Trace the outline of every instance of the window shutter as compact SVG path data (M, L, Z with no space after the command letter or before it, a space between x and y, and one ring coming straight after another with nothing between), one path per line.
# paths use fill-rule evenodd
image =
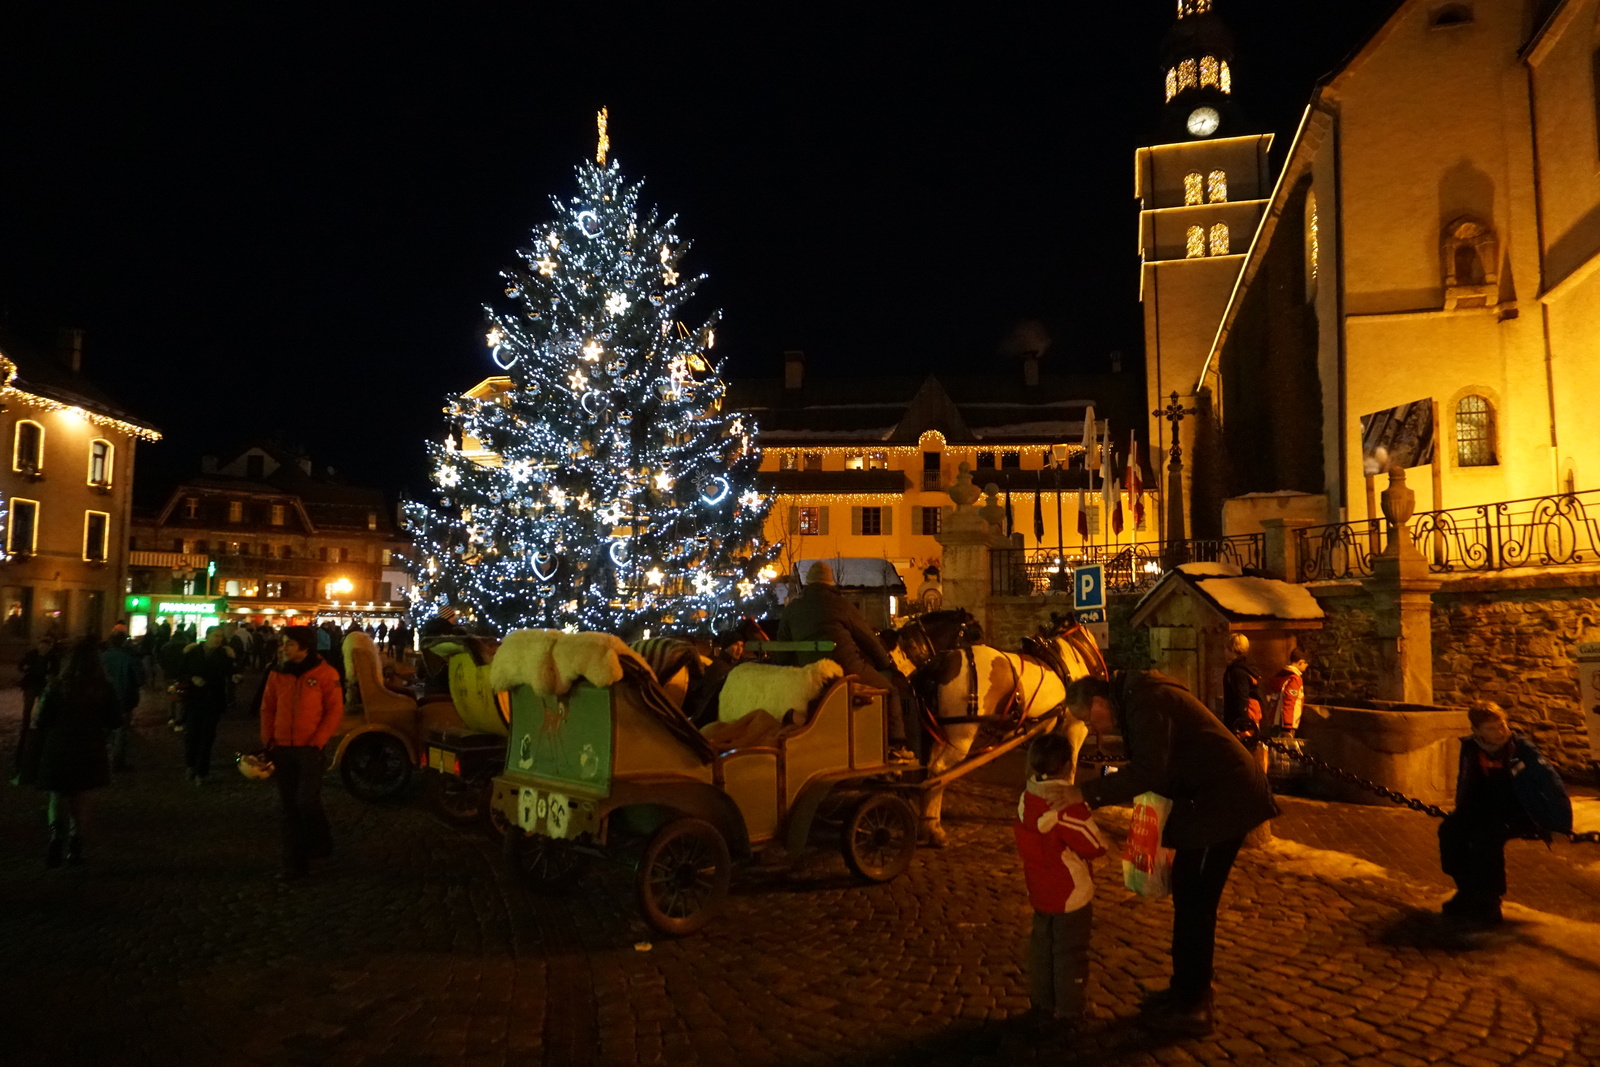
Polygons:
M851 508L852 518L852 535L861 535L863 527L863 507L855 506Z
M796 505L788 507L787 529L789 534L797 534L799 531L799 509Z
M819 514L819 535L825 535L829 534L829 516L830 508L827 506L819 506L818 510Z
M881 533L884 535L890 535L893 531L893 527L892 516L895 509L891 506L885 506L880 508L880 513Z

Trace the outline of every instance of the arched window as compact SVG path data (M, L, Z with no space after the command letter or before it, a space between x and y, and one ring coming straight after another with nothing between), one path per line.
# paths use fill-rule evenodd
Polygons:
M1225 172L1221 170L1214 170L1209 173L1207 180L1207 197L1210 203L1226 202L1228 198L1227 191L1227 181Z
M1169 68L1165 76L1165 98L1169 103L1177 93L1177 75L1175 69Z
M1187 227L1186 242L1186 258L1199 258L1205 256L1206 241L1204 228L1197 225Z
M1320 263L1319 224L1317 203L1314 191L1307 190L1304 212L1305 244L1305 286L1306 300L1309 302L1315 299Z
M13 470L26 473L35 473L42 469L42 448L44 437L44 429L42 425L30 420L20 420L16 425L14 445Z
M1471 216L1461 216L1445 227L1441 240L1443 279L1446 309L1489 306L1498 303L1497 271L1498 265L1498 243L1495 233L1485 221Z
M1179 20L1190 15L1204 14L1211 9L1211 0L1177 0L1177 13Z
M1218 222L1212 225L1209 235L1209 255L1215 256L1229 254L1229 229L1225 223Z
M108 440L96 439L90 442L88 477L88 484L96 486L110 486L112 478L114 447Z
M1184 203L1189 206L1202 204L1203 200L1203 175L1198 172L1192 172L1184 176Z
M1202 87L1217 87L1219 78L1219 65L1216 57L1207 55L1201 58L1199 65L1199 82Z
M1488 399L1480 395L1472 394L1461 398L1456 404L1455 425L1457 464L1464 467L1496 465L1494 410Z
M1228 61L1220 61L1219 89L1226 94L1231 94L1231 73Z
M1180 61L1178 65L1178 87L1180 91L1197 87L1197 61L1191 58Z

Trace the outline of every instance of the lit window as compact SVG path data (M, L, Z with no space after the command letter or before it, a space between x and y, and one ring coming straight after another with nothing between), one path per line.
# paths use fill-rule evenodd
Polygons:
M367 528L370 530L376 530L378 516L376 511L369 511L367 518Z
M1494 442L1494 417L1492 407L1487 399L1480 395L1469 395L1459 400L1456 406L1456 435L1457 461L1459 466L1483 466L1496 465Z
M884 470L888 468L888 458L886 453L881 452L868 453L865 457L865 465L867 470Z
M1169 103L1177 93L1177 75L1175 69L1169 68L1166 73L1165 78L1165 98Z
M1209 235L1209 255L1216 256L1229 254L1229 232L1227 224L1218 222L1211 227Z
M86 511L85 516L83 554L85 560L93 562L104 562L107 557L107 546L110 517L108 513L93 511Z
M198 498L193 497L185 498L185 517L189 519L194 519L198 518L199 502Z
M810 507L799 507L798 512L798 527L797 532L803 535L820 535L822 531L822 514L824 509L814 506Z
M271 506L271 523L275 525L284 525L286 521L286 505L276 504Z
M10 503L9 519L6 528L8 552L12 554L32 554L35 549L39 505L35 501L13 498Z
M393 555L392 550L386 548L381 550L381 561L382 565L387 566L392 563Z
M1186 241L1186 258L1199 258L1205 256L1205 231L1203 227L1196 225L1187 228Z
M1314 191L1308 190L1304 212L1305 216L1305 247L1306 299L1309 301L1315 299L1319 268L1319 223L1316 197Z
M107 440L96 439L91 442L88 479L90 484L98 486L106 486L111 483L113 447Z
M1220 62L1220 67L1219 86L1222 92L1226 94L1231 94L1231 70L1226 60Z
M1207 180L1207 197L1210 203L1226 202L1228 198L1226 172L1221 170L1214 170L1209 173Z
M44 428L38 423L28 420L22 420L17 423L15 433L13 470L26 473L34 473L42 470L42 447L44 436Z
M1180 91L1195 88L1197 84L1197 62L1193 59L1184 59L1178 65L1178 86Z
M1209 12L1211 8L1211 0L1177 0L1177 13L1179 19L1192 15L1203 14Z
M789 452L784 452L779 455L779 469L784 470L795 470L799 469L799 459L797 453Z
M1217 87L1219 78L1219 69L1218 60L1213 56L1204 56L1200 61L1200 86L1205 87Z
M243 505L242 501L229 501L229 506L228 521L235 523L243 521Z
M1197 171L1185 175L1184 182L1184 205L1200 205L1203 200L1203 175Z

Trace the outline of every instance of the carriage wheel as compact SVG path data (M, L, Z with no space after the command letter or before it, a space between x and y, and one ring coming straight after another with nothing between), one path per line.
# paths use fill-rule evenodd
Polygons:
M702 819L684 817L663 825L649 841L638 874L637 886L642 913L653 928L670 935L684 935L699 930L711 920L727 894L731 875L731 862L727 843L716 827Z
M409 755L399 739L387 733L373 731L352 739L340 761L340 775L348 791L360 799L371 802L387 800L399 794L407 786L412 768Z
M886 882L903 873L911 863L916 848L917 816L909 804L901 797L892 793L871 793L854 810L845 824L842 842L844 857L850 869L858 875L873 882Z
M552 894L561 892L575 882L584 865L583 857L570 842L553 839L539 834L527 834L516 827L508 826L503 837L503 854L508 866L527 889L537 894Z
M433 771L426 774L426 798L434 813L444 821L455 826L466 827L474 824L485 815L488 796L481 784L468 782L458 776Z

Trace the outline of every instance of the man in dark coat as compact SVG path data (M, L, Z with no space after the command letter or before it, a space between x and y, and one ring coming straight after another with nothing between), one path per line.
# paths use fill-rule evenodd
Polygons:
M1456 882L1458 892L1441 907L1444 915L1494 926L1502 921L1501 899L1507 890L1504 847L1509 838L1530 834L1570 833L1573 823L1571 804L1559 775L1533 744L1512 731L1501 707L1488 702L1468 709L1473 734L1462 739L1454 810L1445 817L1438 830L1442 870Z
M906 735L900 690L888 676L898 674L887 651L853 605L838 591L833 570L827 562L817 561L806 572L804 589L785 608L778 641L832 641L835 647L831 652L801 653L798 658L799 665L804 666L824 658L832 659L865 685L886 690L886 727L890 747L889 758L897 762L913 762L915 757L906 746Z
M1211 992L1216 918L1220 899L1235 857L1249 831L1279 813L1264 773L1238 739L1183 685L1155 671L1122 673L1110 681L1091 677L1073 681L1067 691L1068 708L1097 734L1120 733L1128 762L1119 773L1084 783L1080 792L1090 808L1127 803L1149 790L1173 801L1162 835L1162 846L1175 850L1171 878L1173 905L1172 976L1169 988L1147 999L1145 1022L1153 1028L1198 1035L1212 1030Z
M218 724L228 705L227 687L234 679L236 668L234 650L225 643L225 632L221 626L215 626L207 632L203 642L191 646L185 651L182 668L187 685L183 702L187 775L196 786L202 785L208 775Z

